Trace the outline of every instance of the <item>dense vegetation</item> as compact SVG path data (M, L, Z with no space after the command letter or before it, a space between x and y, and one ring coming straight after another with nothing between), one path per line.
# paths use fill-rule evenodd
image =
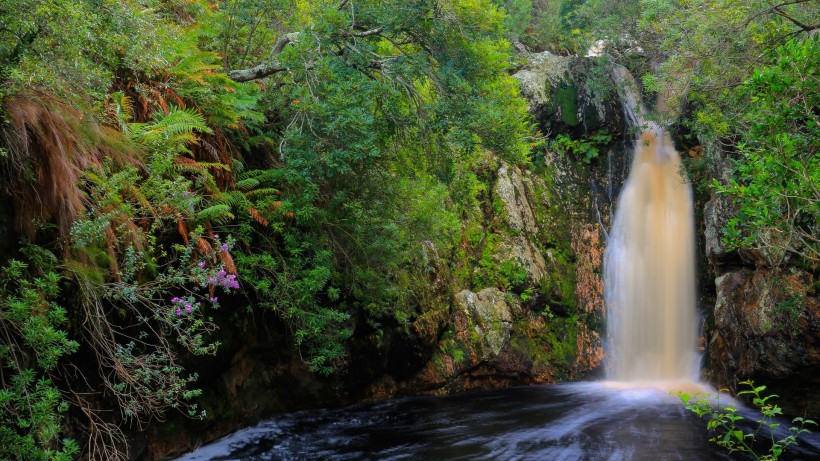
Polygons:
M76 442L57 443L61 416L71 404L88 416L82 452L92 458L114 459L124 455L125 438L112 418L99 414L100 397L117 408L124 422L146 424L176 407L197 416L195 375L185 372L179 355L214 353L212 311L223 304L240 313L248 309L270 309L290 325L295 345L315 372L328 374L345 362L344 342L357 322L377 326L383 317L399 317L415 291L412 261L422 257L420 242L427 239L444 252L453 245L461 215L477 197L474 168L488 152L516 163L526 159L526 105L505 69L509 66L508 43L502 39L504 15L489 1L411 2L99 1L5 1L0 39L2 66L4 191L13 201L20 246L6 262L3 278L3 332L2 457L33 459L67 458L79 453Z
M185 358L216 352L214 312L230 309L235 322L255 309L271 311L288 326L294 346L313 372L326 375L346 366L346 341L363 324L377 333L382 322L404 322L425 294L426 247L445 255L461 252L462 223L474 217L487 187L478 177L488 157L526 165L535 135L516 81L509 76L511 41L563 54L579 52L603 37L608 55L628 65L642 80L645 93L672 93L674 119L705 144L708 162L718 152L730 152L734 167L714 187L739 199L739 211L727 230L727 240L735 246L769 246L800 255L809 267L818 266L819 162L817 6L808 1L766 2L735 0L704 2L639 1L345 0L5 0L0 7L0 180L10 222L0 225L10 243L3 253L0 291L0 457L15 459L127 459L127 441L121 426L162 420L170 409L199 416L197 376L184 368ZM61 426L68 410L84 417L84 432L69 440ZM699 172L705 184L715 176L705 167Z

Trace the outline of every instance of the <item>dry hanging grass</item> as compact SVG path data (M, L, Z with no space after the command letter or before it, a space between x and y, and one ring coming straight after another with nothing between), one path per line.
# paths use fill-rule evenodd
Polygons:
M78 111L60 103L50 96L42 94L23 94L8 98L4 105L9 124L4 126L0 135L9 153L3 164L3 180L6 191L14 200L17 229L26 237L33 238L37 222L55 221L61 236L67 236L74 220L84 209L84 196L79 183L84 170L98 161L92 150L85 146L79 136L83 115Z

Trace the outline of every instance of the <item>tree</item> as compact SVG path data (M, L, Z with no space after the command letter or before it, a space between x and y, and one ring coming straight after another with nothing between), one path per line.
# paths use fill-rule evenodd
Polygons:
M413 300L425 291L423 258L431 245L444 252L452 247L462 219L478 207L476 171L491 155L517 164L527 161L528 108L508 70L510 59L503 10L490 0L346 1L114 1L13 0L0 6L0 93L4 122L0 127L3 192L19 205L17 235L53 256L64 290L32 298L27 313L51 302L75 306L62 317L56 307L32 328L67 340L50 351L58 365L35 368L33 381L17 355L3 353L29 337L20 320L9 321L21 285L0 289L2 328L3 373L24 384L5 387L1 436L20 437L42 458L64 456L49 452L66 406L84 422L78 432L79 448L67 442L63 451L99 459L125 459L129 454L121 424L150 424L175 409L198 418L196 376L186 371L184 356L214 353L212 310L224 302L240 315L251 305L270 309L291 327L292 342L311 370L328 374L345 368L347 340L357 328L378 331L382 322L405 322L418 309ZM13 421L28 409L24 392L42 394L41 435ZM37 275L23 271L21 284L37 285ZM119 410L110 414L97 411L103 405ZM76 341L83 360L71 355Z
M787 251L801 256L814 268L820 263L820 239L818 235L820 220L820 122L820 99L816 90L820 82L820 41L815 37L802 40L791 40L775 51L772 65L755 71L752 77L735 90L745 107L738 117L740 137L734 175L727 186L715 182L716 190L730 195L736 200L739 208L737 216L729 220L725 242L731 247L757 247L770 257L772 264L777 264Z

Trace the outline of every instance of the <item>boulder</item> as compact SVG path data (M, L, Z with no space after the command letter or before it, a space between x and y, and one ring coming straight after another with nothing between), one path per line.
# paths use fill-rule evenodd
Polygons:
M508 343L512 326L513 318L511 307L508 303L505 293L496 288L487 288L476 293L467 290L463 290L455 295L454 299L457 312L461 315L466 316L468 320L467 324L472 326L475 333L479 336L483 353L482 359L491 359L497 357Z
M793 377L817 372L820 367L820 303L813 289L815 282L812 274L795 268L785 270L745 268L725 273L716 279L717 299L714 312L715 330L711 338L709 352L713 364L718 368L719 380L723 382L732 382L734 378L765 375L771 377Z

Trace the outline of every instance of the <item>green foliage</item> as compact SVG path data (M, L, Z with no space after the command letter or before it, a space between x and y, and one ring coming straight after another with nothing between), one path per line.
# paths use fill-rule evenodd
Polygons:
M53 442L59 437L64 412L68 409L68 403L52 379L60 361L77 350L78 343L69 339L65 326L67 318L65 309L53 302L59 294L60 276L52 271L53 266L45 264L42 272L19 260L10 260L0 274L0 328L2 335L0 342L0 366L2 370L3 388L0 392L0 455L3 459L70 460L79 452L76 443L65 439L58 448Z
M73 2L61 0L9 0L0 9L4 24L0 31L0 66L7 71L3 78L23 87L32 86L59 94L77 102L87 103L88 96L96 103L103 99L113 73L122 65L143 69L162 65L168 55L180 30L174 25L160 20L162 2L158 0L100 1L84 0Z
M778 419L782 416L782 409L771 400L778 395L765 395L766 386L755 386L751 380L738 383L746 388L737 394L752 397L752 403L760 412L760 419L756 420L757 424L752 431L740 425L745 418L739 414L738 408L732 405L722 406L717 395L717 400L713 402L713 395L699 394L694 396L681 392L675 392L687 408L702 418L707 418L707 428L712 435L710 441L726 449L730 453L745 453L757 460L776 460L781 458L788 447L797 444L797 437L801 434L810 432L805 426L817 425L814 421L800 417L793 419L792 424L788 429L788 435L782 436L776 434L777 429L781 424Z
M752 77L736 90L739 97L748 103L740 114L739 123L746 127L738 144L739 155L735 165L736 170L728 185L714 184L717 191L732 195L738 205L738 215L729 221L724 240L730 248L745 247L759 247L771 252L791 251L801 255L815 267L820 260L820 241L817 236L820 219L820 194L817 189L820 179L820 117L817 110L820 102L816 89L820 83L820 40L813 38L800 41L791 41L778 49L772 65L754 72Z
M507 0L502 1L507 13L505 24L508 35L515 39L520 39L526 35L533 18L533 4L532 0Z
M210 309L220 307L214 294L241 289L254 306L269 309L289 325L295 350L313 372L328 374L345 367L348 341L360 326L379 331L383 322L411 323L428 293L431 273L444 278L449 268L437 259L454 251L463 223L479 218L493 162L526 163L531 129L527 104L509 73L510 59L507 30L526 33L530 2L516 1L512 20L491 0L353 1L280 1L41 0L26 2L13 0L0 6L0 96L33 91L77 107L82 121L65 136L78 146L58 146L59 153L83 151L66 183L78 191L78 218L58 234L44 221L36 238L55 250L68 289L59 297L75 305L63 337L58 307L45 310L55 317L3 320L22 339L29 321L40 334L28 337L35 377L9 389L2 427L25 438L32 453L53 448L65 402L53 399L52 367L82 341L90 360L77 366L120 413L113 424L91 410L72 382L59 382L88 417L89 459L127 459L124 434L117 424L158 420L174 408L198 418L196 376L186 371L181 357L215 353ZM25 392L40 397L44 413L37 423L18 428L11 415ZM285 69L256 82L240 83L229 79L230 71L275 59ZM500 265L502 286L523 290L527 273L515 262ZM14 131L3 130L0 154L7 154ZM7 300L20 298L21 280ZM63 453L72 453L76 446L66 441ZM229 298L230 306L243 305L239 298ZM285 33L291 40L275 50ZM11 155L0 155L7 167Z
M212 133L211 127L206 126L204 116L194 109L181 109L172 107L167 114L155 113L154 120L148 123L132 123L128 125L128 130L135 141L146 146L152 151L168 149L174 151L185 151L187 144L196 140L194 132Z
M281 134L275 153L281 175L273 186L283 194L277 212L288 220L278 237L254 241L259 253L236 257L242 278L251 282L266 306L277 311L290 324L303 357L315 371L327 372L343 364L344 342L354 326L346 318L361 318L369 325L415 312L414 298L424 297L416 266L428 241L440 252L451 248L462 217L473 213L483 186L474 173L489 151L514 163L526 160L527 107L514 80L504 73L509 65L508 44L502 40L504 18L489 1L468 2L452 1L434 7L433 2L358 2L349 9L319 8L306 11L297 5L289 27L308 27L298 17L300 13L310 17L310 33L301 34L277 58L289 71L268 78L283 84L272 99ZM356 30L382 29L378 34L358 36L349 32L355 13ZM231 40L221 46L235 47L238 43Z
M612 136L605 131L601 131L594 134L577 139L573 139L569 136L564 134L557 135L550 143L550 147L565 155L570 154L580 158L584 163L588 164L593 160L597 158L600 153L600 149L612 142Z

